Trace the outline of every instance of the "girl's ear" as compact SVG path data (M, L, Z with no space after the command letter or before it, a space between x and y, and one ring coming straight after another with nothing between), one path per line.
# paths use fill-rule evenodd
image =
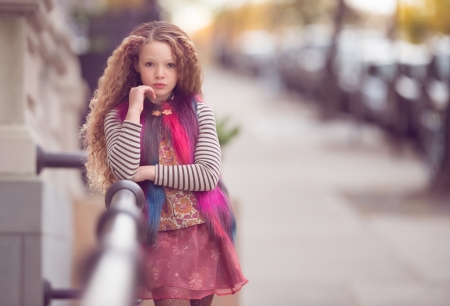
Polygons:
M133 62L135 63L133 64L134 66L134 70L135 68L136 72L140 73L139 68L138 61L137 60Z

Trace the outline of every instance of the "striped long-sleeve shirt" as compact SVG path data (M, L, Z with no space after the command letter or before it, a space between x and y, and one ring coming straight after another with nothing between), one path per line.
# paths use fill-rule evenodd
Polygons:
M156 165L156 172L154 184L188 191L203 191L212 190L217 184L219 178L221 158L220 147L217 135L214 115L211 108L204 103L197 103L197 110L199 133L198 141L196 145L194 157L194 163L189 165L178 165L170 166L159 164ZM140 136L142 125L126 120L122 123L118 118L116 111L112 110L107 114L104 124L107 145L108 165L118 179L126 179L131 180L135 175L140 163Z

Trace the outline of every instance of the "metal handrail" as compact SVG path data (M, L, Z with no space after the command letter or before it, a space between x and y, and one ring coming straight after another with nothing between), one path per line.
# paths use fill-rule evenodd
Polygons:
M97 235L100 242L97 249L86 263L83 273L89 276L86 287L82 289L53 289L50 283L44 279L44 305L48 306L53 299L76 299L82 297L82 306L97 306L101 305L116 306L132 306L139 275L138 271L140 251L140 239L144 233L144 229L141 210L144 205L145 198L141 188L135 182L123 180L115 183L109 188L105 196L106 211L100 218L97 224ZM56 168L83 168L87 160L86 152L68 153L46 153L37 145L37 164L36 171L38 175L45 167Z
M97 306L101 305L116 306L127 306L133 304L138 275L138 267L140 251L140 238L143 232L143 226L141 210L146 199L140 187L134 182L123 180L113 184L108 190L105 197L105 203L108 209L99 220L97 230L100 246L95 256L95 262L88 272L89 276L81 305L86 306Z

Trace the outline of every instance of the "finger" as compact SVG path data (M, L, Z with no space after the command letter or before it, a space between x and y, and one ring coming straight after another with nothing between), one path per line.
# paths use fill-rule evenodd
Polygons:
M147 89L146 87L148 94L149 92L151 96L156 99L156 94L153 88L149 86L147 86Z
M152 97L154 99L156 99L156 94L153 88L149 86L146 86L145 89L145 93Z

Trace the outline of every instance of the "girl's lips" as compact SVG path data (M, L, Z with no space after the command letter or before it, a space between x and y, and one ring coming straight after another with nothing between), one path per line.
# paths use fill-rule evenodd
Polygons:
M161 83L157 83L153 85L155 88L163 88L167 85Z

